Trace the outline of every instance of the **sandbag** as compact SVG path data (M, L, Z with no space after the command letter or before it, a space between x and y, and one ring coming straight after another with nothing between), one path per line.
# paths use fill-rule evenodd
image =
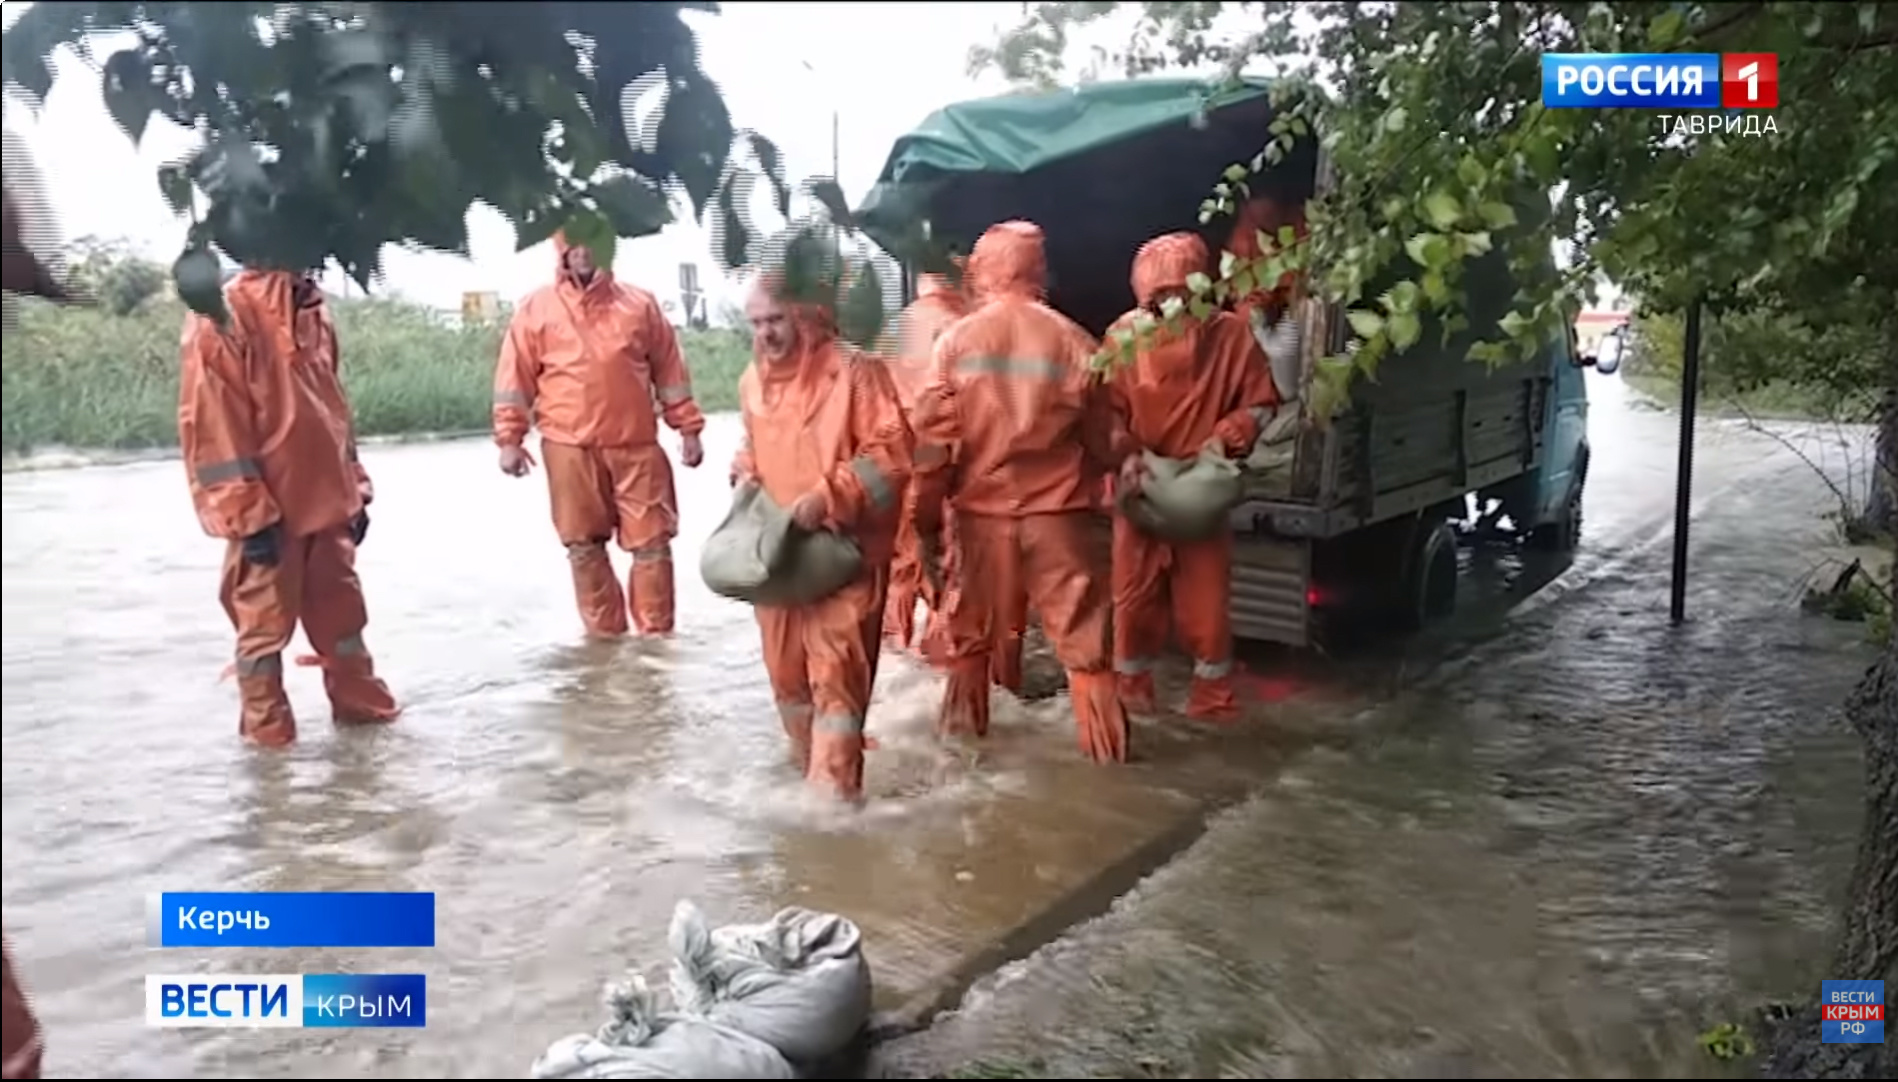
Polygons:
M1272 496L1288 496L1292 493L1298 438L1303 424L1299 403L1294 401L1281 404L1262 430L1258 439L1244 463L1247 491L1255 495Z
M683 1011L765 1041L793 1063L810 1065L835 1055L847 1048L867 1023L871 1008L872 984L857 925L842 916L793 907L779 911L767 924L709 927L700 911L687 900L676 906L669 939L674 958L671 974L672 994Z
M759 1039L706 1020L662 1011L643 979L635 974L628 981L608 986L605 1002L613 1017L595 1035L579 1034L556 1040L530 1067L530 1077L541 1079L794 1079L798 1074L780 1053Z
M1175 460L1149 452L1142 452L1147 472L1138 490L1120 500L1123 513L1142 531L1170 541L1204 540L1228 528L1228 513L1243 497L1241 468L1222 453L1216 441L1210 441L1196 459Z
M755 481L736 488L730 512L701 549L700 570L707 587L722 596L758 605L791 606L810 604L836 592L855 578L863 566L861 551L852 540L830 530L806 531L797 527L786 510L778 506Z

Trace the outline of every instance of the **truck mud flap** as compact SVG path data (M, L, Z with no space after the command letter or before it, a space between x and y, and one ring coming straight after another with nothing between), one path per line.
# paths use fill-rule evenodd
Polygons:
M1279 643L1302 649L1311 644L1311 618L1309 588L1311 581L1311 541L1242 533L1235 535L1230 606L1233 635L1242 640Z

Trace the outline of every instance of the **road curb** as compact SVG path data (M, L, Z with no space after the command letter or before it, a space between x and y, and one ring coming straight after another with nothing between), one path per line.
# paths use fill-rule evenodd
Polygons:
M944 1014L956 1009L976 982L1014 962L1025 959L1079 925L1106 913L1119 899L1203 836L1213 816L1244 799L1250 788L1203 801L1151 839L1085 879L996 940L962 958L927 981L900 1006L872 1017L864 1041L871 1047L923 1031Z

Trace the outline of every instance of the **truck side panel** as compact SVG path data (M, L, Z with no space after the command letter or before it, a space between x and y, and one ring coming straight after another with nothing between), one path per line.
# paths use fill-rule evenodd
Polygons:
M1235 535L1230 607L1233 632L1237 639L1280 643L1300 649L1310 644L1311 617L1308 591L1311 580L1311 542L1300 539L1290 539L1258 534Z

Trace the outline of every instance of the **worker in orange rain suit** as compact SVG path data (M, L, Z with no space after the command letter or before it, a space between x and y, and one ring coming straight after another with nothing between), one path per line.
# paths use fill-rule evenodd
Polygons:
M1116 693L1109 653L1107 573L1089 543L1094 495L1103 472L1113 472L1126 450L1117 436L1109 390L1090 368L1096 345L1087 333L1044 303L1046 266L1042 231L1030 222L1010 221L991 227L976 244L968 264L977 309L946 331L935 347L934 374L917 407L915 524L929 562L946 502L954 504L962 564L951 624L950 668L939 728L945 735L984 735L988 728L990 660L999 624L1012 620L1020 596L1030 599L1068 676L1081 747L1095 761L1125 761L1128 753L1128 722Z
M1299 292L1297 275L1289 270L1275 283L1261 282L1249 293L1235 298L1233 310L1249 324L1254 336L1270 356L1275 384L1281 402L1295 399L1300 393L1300 358L1298 354L1298 332L1292 308ZM1308 236L1308 225L1301 205L1285 206L1270 197L1262 196L1246 201L1239 210L1226 248L1242 260L1259 259L1264 252L1259 243L1260 233L1276 248L1282 227L1291 226L1297 239Z
M1166 641L1168 593L1177 637L1194 660L1187 715L1208 720L1232 717L1238 709L1233 689L1229 606L1232 542L1229 532L1204 541L1169 543L1143 533L1123 516L1114 522L1113 581L1116 668L1121 698L1131 712L1151 713L1156 705L1152 670ZM1184 314L1180 326L1162 326L1137 347L1132 361L1115 367L1109 384L1136 448L1171 458L1195 457L1210 440L1234 458L1249 453L1277 400L1268 362L1243 317L1216 310L1203 321ZM1137 254L1132 267L1132 288L1141 308L1122 317L1114 326L1129 329L1141 310L1158 316L1166 299L1187 296L1189 276L1209 269L1209 249L1194 233L1171 233L1145 243ZM1120 478L1123 490L1138 488L1141 458L1129 456Z
M704 418L696 403L675 332L652 294L615 279L610 269L596 268L589 250L556 236L557 282L528 295L512 318L495 371L493 424L502 472L524 477L535 462L523 444L531 423L540 426L554 527L568 554L578 609L590 636L613 637L628 631L628 611L641 634L670 634L675 620L674 574L670 544L677 532L677 503L671 466L657 439L659 418L682 436L681 462L690 469L702 463ZM605 544L613 537L634 559L623 595Z
M967 312L966 296L946 277L938 274L920 274L916 299L899 315L891 372L907 420L912 413L918 397L928 378L934 344L941 333ZM913 635L917 599L924 598L931 610L924 641L926 654L932 641L946 649L946 597L937 596L934 586L925 582L911 515L901 516L892 566L889 602L886 608L885 635L901 648L908 649ZM944 565L943 592L952 591L953 569ZM953 552L953 547L946 538L942 548Z
M790 303L776 295L773 281L761 278L748 299L746 312L754 334L754 360L741 377L739 389L745 440L732 465L732 482L755 481L805 529L830 528L853 536L864 554L859 577L835 594L803 607L756 607L768 679L796 761L811 783L847 801L861 800L866 716L875 675L901 499L910 475L911 435L888 365L837 341L833 312L821 306Z
M184 324L178 429L192 497L203 530L227 541L220 597L237 634L235 670L242 702L240 732L249 742L279 747L295 741L296 725L283 683L282 653L300 622L314 650L338 724L393 721L399 710L362 640L368 614L353 564L368 527L367 507L374 493L357 456L351 412L339 375L336 333L320 288L303 272L246 268L225 288L229 325L194 314Z

